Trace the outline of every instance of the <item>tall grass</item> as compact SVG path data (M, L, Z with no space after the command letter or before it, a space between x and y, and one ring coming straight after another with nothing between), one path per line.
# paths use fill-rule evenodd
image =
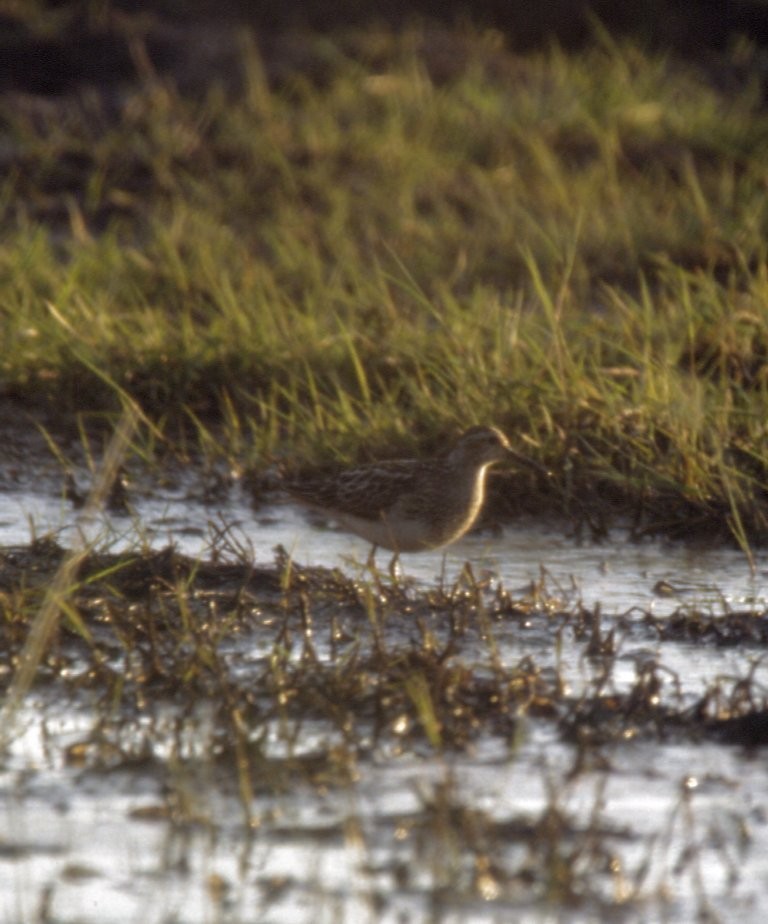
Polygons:
M511 56L496 35L384 31L319 39L301 35L273 56L261 54L256 40L244 41L239 89L225 88L214 74L202 98L187 98L149 68L115 108L97 88L55 103L6 98L0 106L13 166L3 188L0 263L3 390L25 399L78 410L118 408L120 388L135 398L171 439L189 422L206 452L228 452L259 470L278 454L292 467L433 448L467 422L493 421L512 430L556 475L545 489L565 503L587 488L596 496L632 500L635 510L673 499L676 523L684 510L743 535L764 533L767 318L765 158L768 118L749 82L725 94L705 72L600 36L591 51L572 57L555 49L526 57ZM289 73L278 70L279 55L291 52L298 63Z

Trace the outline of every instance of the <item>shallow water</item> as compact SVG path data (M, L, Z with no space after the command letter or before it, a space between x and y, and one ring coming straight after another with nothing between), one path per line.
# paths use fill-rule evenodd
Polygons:
M637 607L662 615L683 604L702 605L713 609L763 607L768 600L768 569L763 555L759 555L754 575L743 553L735 548L667 542L661 539L630 543L619 528L605 542L569 539L562 524L525 520L492 535L480 532L465 537L445 550L401 555L402 575L427 583L454 580L466 561L471 563L477 574L490 571L511 591L545 578L548 587L570 601L580 599L587 607L599 604L606 613L619 613ZM193 485L178 479L175 487L148 491L131 497L131 515L107 514L80 526L88 538L116 550L137 545L137 539L156 548L173 543L183 554L205 558L224 530L259 563L272 562L276 545L282 545L297 563L358 569L365 564L371 547L366 542L307 515L294 505L279 503L255 508L245 491L235 487L226 498L210 505L199 500ZM0 509L0 545L24 544L33 537L53 532L65 546L76 537L78 516L72 505L50 490L42 492L25 489L5 492ZM378 551L378 567L388 567L389 553Z
M644 893L675 897L664 904L651 899L612 920L689 922L697 919L703 895L715 913L713 920L752 922L764 921L768 860L768 826L765 815L766 779L763 759L745 759L738 750L706 745L646 744L624 746L613 754L610 774L586 774L577 782L562 782L572 756L554 738L535 732L513 755L495 745L474 754L428 760L403 757L366 763L353 790L318 796L313 790L256 801L255 810L268 820L249 837L243 830L235 799L201 787L190 792L204 821L194 826L172 826L151 811L163 802L161 788L153 777L123 772L90 778L43 756L68 734L53 721L45 744L31 733L16 744L0 775L6 850L0 852L0 919L21 922L38 920L41 906L54 922L203 921L215 920L291 922L569 920L602 920L601 916L479 902L434 912L434 882L412 866L416 832L408 821L431 793L449 778L457 800L500 819L536 816L547 803L546 781L561 788L557 805L585 823L597 812L600 823L616 833L611 841L630 882L644 866ZM501 850L524 853L514 842Z
M237 797L206 780L206 767L183 783L201 821L179 827L153 810L165 803L158 775L140 768L93 774L64 759L68 748L93 727L93 711L86 698L78 703L27 702L19 730L0 768L0 920L73 922L258 921L291 922L461 922L602 920L599 909L538 908L496 901L491 881L487 900L439 901L443 884L426 874L433 864L411 820L437 792L449 786L456 801L501 820L539 815L555 794L559 805L585 824L598 816L623 867L627 884L641 881L643 901L616 905L616 894L605 895L615 920L691 922L711 910L714 920L762 923L768 911L768 784L763 756L708 742L628 742L604 748L605 765L569 778L576 752L545 725L527 721L520 741L482 740L472 752L423 758L389 749L360 762L355 786L323 794L289 787L285 796L257 795L253 810L259 822L248 836ZM468 560L477 576L489 571L511 591L542 581L549 597L601 607L607 621L636 609L664 615L683 605L717 613L729 608L754 610L759 619L768 599L768 578L761 556L754 576L739 551L657 542L627 543L619 533L605 543L573 542L557 524L517 523L497 535L475 534L442 552L401 556L402 574L419 582L452 581ZM172 543L191 556L206 557L224 532L259 562L272 562L274 546L282 544L297 562L359 571L368 556L368 545L334 529L311 524L300 510L280 504L255 509L236 487L225 500L212 505L201 502L187 483L174 485L132 497L133 512L78 524L76 513L51 490L35 490L27 483L5 492L0 510L0 545L19 544L51 531L67 546L80 531L111 549ZM757 685L768 690L768 673L760 652L635 639L630 632L621 638L614 686L632 683L642 662L663 663L662 680L690 702L716 677L740 678L753 668ZM528 654L546 669L557 669L575 693L589 688L600 668L558 637L544 610L523 631L519 624L494 626L501 659L512 665ZM259 639L245 637L238 652L244 671L259 654ZM200 740L189 747L205 752L206 719L200 716ZM314 742L309 724L300 745L311 753ZM513 838L498 850L525 852ZM285 747L276 730L273 748Z

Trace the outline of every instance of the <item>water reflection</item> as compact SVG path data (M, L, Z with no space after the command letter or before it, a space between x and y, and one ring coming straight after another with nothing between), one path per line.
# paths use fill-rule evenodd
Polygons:
M765 606L768 599L768 572L759 565L753 576L744 555L738 549L687 545L659 540L631 543L616 529L610 540L599 543L568 538L562 524L545 524L529 520L510 525L498 534L473 533L444 550L401 555L402 572L410 578L432 584L437 580L454 581L466 561L470 562L476 573L493 572L511 591L545 579L548 590L562 595L568 601L580 600L589 608L599 604L605 613L622 613L635 606L661 615L687 604L706 607L711 611ZM298 563L360 570L371 549L363 540L312 519L295 506L280 503L254 510L248 495L236 488L226 500L214 505L202 503L181 485L132 497L133 516L109 514L86 526L89 538L118 550L139 542L158 548L172 543L191 557L205 557L222 533L261 563L273 561L275 545L281 544ZM54 531L63 545L72 539L75 517L69 503L54 495L24 491L5 494L0 512L0 545L24 544L32 537ZM379 552L379 566L385 569L390 558L386 552Z
M261 913L283 922L446 920L434 907L446 885L426 878L423 865L419 812L450 784L457 804L491 817L510 834L493 849L525 852L525 841L514 832L546 810L555 792L557 808L578 822L570 834L576 839L596 818L624 867L627 883L641 881L650 918L682 923L696 918L705 894L714 908L745 922L765 920L760 891L768 876L768 827L762 808L768 798L763 762L712 742L638 740L605 747L596 755L603 761L572 777L576 754L551 722L527 721L519 742L486 735L464 751L416 755L389 742L358 762L354 786L321 792L293 786L283 795L258 791L252 810L260 824L245 832L238 798L216 783L215 767L205 764L210 719L203 716L184 750L171 739L160 757L180 778L164 777L149 760L128 771L86 772L66 760L67 749L90 735L95 715L84 689L83 702L25 703L19 735L0 764L0 815L6 835L0 842L0 919L97 922L251 920ZM542 582L550 594L603 609L607 621L636 607L662 615L688 603L712 611L763 604L767 594L764 570L753 576L737 550L651 542L575 543L557 525L516 523L497 535L473 534L443 552L403 555L403 574L423 582L453 581L468 560L477 576L490 571L512 591ZM134 497L135 515L110 515L83 526L89 537L116 550L142 543L158 547L173 543L187 555L206 557L222 535L261 562L270 562L279 543L300 563L362 570L369 550L361 539L309 522L302 511L282 504L254 510L245 494L234 493L223 503L207 506L180 485ZM693 701L716 676L744 677L758 653L709 645L661 642L630 630L617 638L618 653L608 693L633 684L644 663L664 664L659 678L685 703ZM512 619L491 625L500 659L513 666L528 654L544 672L556 672L575 697L592 685L601 665L543 614L526 625ZM74 511L54 495L20 491L4 495L0 516L0 545L17 544L53 530L65 546L74 540ZM219 652L242 673L255 673L275 642L258 623ZM552 911L492 902L451 909L454 921L551 920ZM196 824L174 824L165 814L169 783L194 807ZM293 754L310 753L327 732L306 722ZM264 739L265 755L271 758L287 745L277 724ZM468 634L461 655L468 662L488 656L488 645L474 647ZM765 689L767 667L760 664L754 679ZM196 765L200 777L182 768L182 758ZM320 630L314 648L324 656Z

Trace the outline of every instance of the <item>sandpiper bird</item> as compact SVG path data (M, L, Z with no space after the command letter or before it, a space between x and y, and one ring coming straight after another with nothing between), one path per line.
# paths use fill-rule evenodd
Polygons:
M486 472L490 465L505 458L531 463L513 451L503 433L494 427L474 426L463 433L445 455L423 460L411 459L376 462L345 470L329 476L289 483L284 486L292 497L304 504L327 514L345 528L372 543L371 561L377 545L389 549L396 553L434 549L455 541L467 532L475 522L484 501Z

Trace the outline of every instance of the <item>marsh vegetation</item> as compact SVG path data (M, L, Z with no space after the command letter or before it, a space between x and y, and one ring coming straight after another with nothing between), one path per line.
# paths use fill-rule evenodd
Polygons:
M483 526L500 529L515 516L555 517L574 541L657 538L736 543L755 581L768 528L766 427L768 386L768 120L763 52L744 37L718 56L686 59L613 38L597 21L588 48L514 53L498 31L430 24L262 34L222 22L202 34L154 15L116 14L109 5L89 4L91 22L128 50L132 79L68 82L57 94L7 86L0 98L1 486L8 497L46 453L66 507L116 507L133 517L132 542L67 533L0 548L0 683L6 693L0 778L7 824L0 842L1 913L21 921L276 921L717 920L764 920L768 845L760 755L768 734L765 596L684 601L660 617L651 606L609 611L541 578L515 591L491 571L468 565L430 582L328 560L306 565L281 548L264 560L226 523L201 557L150 542L132 508L132 495L182 466L195 469L210 507L241 490L257 508L272 496L277 471L299 475L354 461L433 452L469 423L496 423L541 470L497 474ZM12 17L35 41L66 32L71 11L35 3ZM171 68L152 57L158 35L188 49Z
M227 34L229 54L206 82L185 94L170 75L157 72L147 51L152 20L123 23L137 65L135 82L45 97L9 92L1 99L5 170L0 278L3 282L3 392L28 407L36 403L90 415L114 413L125 391L155 423L146 445L223 455L258 475L279 455L297 470L357 459L430 451L469 422L494 422L557 475L543 485L526 480L525 493L550 510L624 512L645 528L688 533L707 529L744 540L765 538L766 166L768 127L756 50L745 41L715 67L616 43L604 32L578 56L551 49L521 56L507 52L502 35L440 29L356 30L329 36Z

